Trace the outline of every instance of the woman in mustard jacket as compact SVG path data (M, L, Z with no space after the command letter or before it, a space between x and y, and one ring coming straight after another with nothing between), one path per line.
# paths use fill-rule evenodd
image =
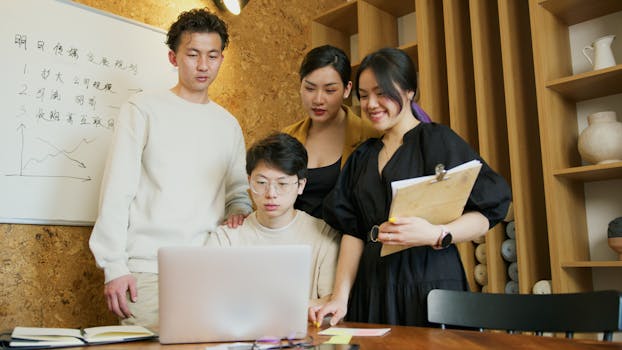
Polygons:
M322 218L322 208L323 200L332 189L348 157L359 144L371 137L380 136L368 121L357 116L348 106L344 105L344 100L348 98L352 88L350 62L347 56L341 49L328 45L324 45L313 49L306 54L299 71L301 82L300 93L303 106L309 115L302 120L281 130L295 137L304 145L308 153L308 173L307 184L303 193L296 201L295 208L302 210L318 218Z

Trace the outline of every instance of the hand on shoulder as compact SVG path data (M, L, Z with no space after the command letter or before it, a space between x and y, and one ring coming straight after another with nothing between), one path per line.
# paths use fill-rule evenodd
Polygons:
M249 214L231 214L225 221L224 219L223 225L227 225L230 228L237 228L237 227L242 225L244 221Z

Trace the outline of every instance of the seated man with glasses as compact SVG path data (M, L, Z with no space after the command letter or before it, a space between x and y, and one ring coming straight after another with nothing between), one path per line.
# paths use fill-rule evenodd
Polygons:
M310 306L328 298L332 292L338 254L340 235L322 220L311 216L303 211L294 209L294 204L298 195L302 194L306 183L307 167L307 153L303 145L296 139L284 133L275 133L255 143L246 153L246 169L250 185L251 195L257 210L249 215L241 226L234 228L222 226L208 236L206 245L211 246L283 245L294 244L308 245L312 247Z

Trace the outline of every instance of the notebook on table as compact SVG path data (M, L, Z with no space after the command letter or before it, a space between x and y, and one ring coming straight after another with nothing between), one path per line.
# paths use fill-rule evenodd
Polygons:
M247 341L268 337L305 337L307 330L307 311L309 296L310 280L309 276L311 255L311 247L300 245L281 245L277 246L232 247L226 248L202 247L162 247L158 253L159 275L159 339L162 344L179 343Z
M141 340L153 339L157 337L154 333L144 327L132 325L115 325L111 326L100 326L81 329L63 328L27 327L14 327L8 348L28 349L49 348L83 346L127 342ZM0 349L4 349L5 344L0 341Z

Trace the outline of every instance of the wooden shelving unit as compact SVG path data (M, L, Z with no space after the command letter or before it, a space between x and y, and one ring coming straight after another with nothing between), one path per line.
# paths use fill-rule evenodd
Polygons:
M517 243L520 292L529 294L535 281L550 278L542 177L539 134L533 130L537 122L537 111L534 87L528 5L522 0L507 0L496 2L473 0L443 1L427 0L394 1L390 0L356 0L340 5L312 21L312 46L331 44L341 48L355 58L352 69L357 69L361 58L370 52L382 47L398 47L406 51L417 64L419 72L419 102L435 121L450 126L477 150L495 170L501 173L512 184ZM504 293L507 280L507 263L501 258L500 247L505 238L504 225L498 225L486 235L488 284L488 292ZM397 18L414 13L416 18L416 42L398 43ZM473 243L468 242L458 245L472 291L480 289L472 276L476 262Z
M376 0L364 0L368 3L378 8L391 14L396 17L399 17L415 12L415 1L398 1Z
M418 66L418 62L417 47L418 49L417 43L409 43L402 45L398 46L398 48L404 51L412 58L415 65Z
M622 162L600 165L582 165L577 146L578 130L576 120L577 110L576 103L598 97L604 97L622 92L622 65L578 74L572 72L568 26L616 12L622 10L622 1L611 0L595 1L565 0L529 0L533 41L541 146L543 158L543 170L553 287L554 293L588 291L593 289L592 268L622 268L622 263L618 261L596 261L590 259L584 185L589 182L622 179Z
M533 54L531 48L531 34L528 4L522 0L512 0L510 1L498 1L500 34L507 124L514 212L517 235L517 254L519 273L519 291L523 294L531 293L534 284L540 280L547 280L551 278L545 207L539 134L533 130L538 124L534 74Z
M468 4L463 1L445 1L442 3L443 9L443 22L444 28L447 83L449 114L443 118L436 117L440 123L448 125L477 151L479 144L473 66L473 59L470 36L470 25L468 13ZM471 290L476 291L480 289L475 280L473 271L477 263L475 256L475 245L469 242L457 244ZM494 262L499 254L488 254L488 244L487 246L487 258L491 259L487 265L488 285L493 286L497 285L496 273L490 273L490 262ZM492 292L495 288L487 288ZM504 285L505 281L498 282ZM490 244L492 249L494 244Z
M555 79L547 82L546 87L551 89L563 96L574 101L580 101L615 94L622 93L622 84L619 83L622 81L622 63L616 66L600 70L587 72L571 76Z
M599 267L603 268L614 267L622 267L622 261L575 261L571 262L563 262L561 265L562 268L594 268Z
M559 178L564 178L576 181L583 182L602 181L622 178L622 162L613 163L581 166L561 169L559 170L553 170L553 175Z
M618 0L600 0L596 1L576 0L539 0L538 3L545 9L568 26L606 15L615 12L622 10L622 3Z
M447 84L447 78L444 35L443 12L442 2L434 0L415 0L416 16L417 50L417 61L419 67L426 67L423 69L419 69L419 100L422 107L438 122L449 125L449 114Z

